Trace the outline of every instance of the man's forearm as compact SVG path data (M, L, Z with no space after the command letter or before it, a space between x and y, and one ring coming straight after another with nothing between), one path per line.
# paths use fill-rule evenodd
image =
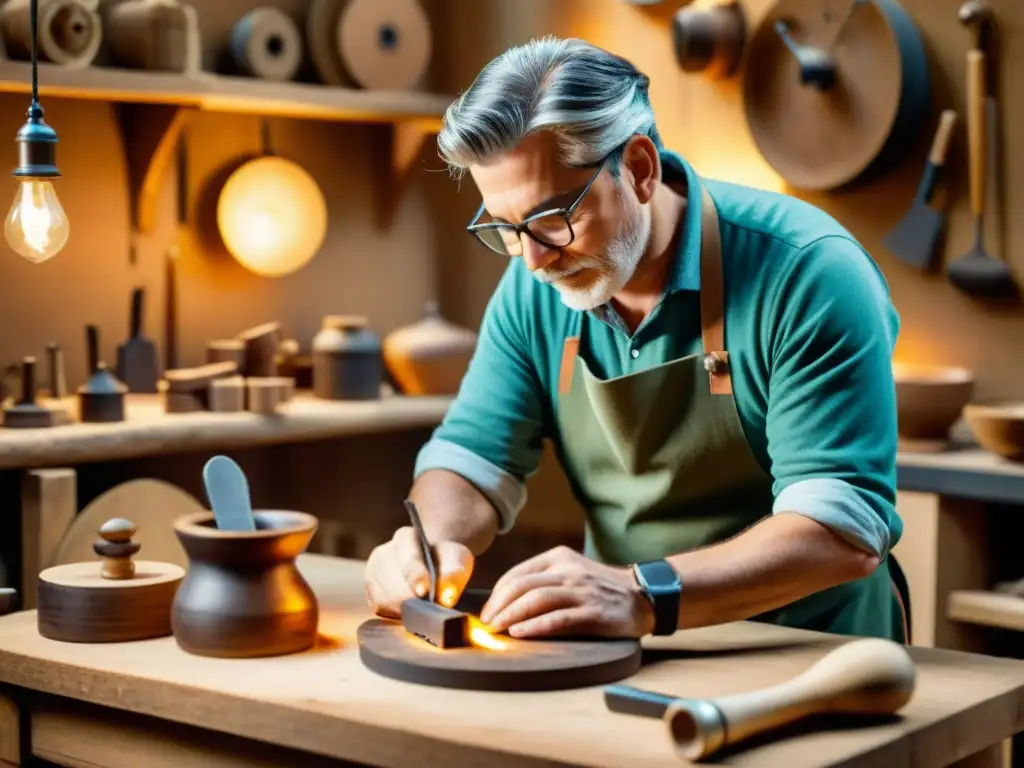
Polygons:
M683 586L678 627L687 628L743 620L786 605L820 590L869 575L879 563L878 558L847 543L823 525L803 515L786 513L772 516L726 542L667 558L680 576Z
M458 474L443 469L432 469L418 476L410 492L410 499L417 505L426 534L431 541L455 541L463 544L478 556L488 549L497 534L499 523L497 513L489 499L474 486Z

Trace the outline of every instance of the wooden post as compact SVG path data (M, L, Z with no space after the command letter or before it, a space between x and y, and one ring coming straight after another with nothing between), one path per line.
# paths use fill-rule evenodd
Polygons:
M77 512L77 487L75 470L70 468L28 470L23 476L21 494L22 554L22 576L21 607L26 610L34 609L36 604L38 572L50 565L55 552Z

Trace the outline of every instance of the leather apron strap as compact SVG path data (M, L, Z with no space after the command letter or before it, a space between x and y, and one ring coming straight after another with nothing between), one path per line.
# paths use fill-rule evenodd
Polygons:
M711 195L702 184L701 207L700 287L700 303L704 357L704 367L709 375L710 392L714 395L731 395L733 391L728 356L724 342L725 324L725 307L723 261L718 217Z

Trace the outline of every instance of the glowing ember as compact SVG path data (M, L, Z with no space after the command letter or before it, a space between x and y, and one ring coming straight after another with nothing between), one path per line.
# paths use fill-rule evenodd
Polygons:
M470 617L469 639L473 645L483 648L500 651L505 650L506 646L505 642L501 639L495 636L478 620Z

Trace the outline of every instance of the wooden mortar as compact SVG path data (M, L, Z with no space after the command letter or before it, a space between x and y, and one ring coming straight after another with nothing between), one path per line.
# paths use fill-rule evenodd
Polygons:
M187 574L176 595L171 614L172 629L178 645L186 651L197 655L228 658L241 658L281 655L307 650L315 644L319 617L318 604L314 593L296 566L295 559L306 549L318 526L317 518L305 513L292 511L258 510L253 512L257 531L217 530L213 514L208 512L185 515L175 520L174 529L189 559Z

